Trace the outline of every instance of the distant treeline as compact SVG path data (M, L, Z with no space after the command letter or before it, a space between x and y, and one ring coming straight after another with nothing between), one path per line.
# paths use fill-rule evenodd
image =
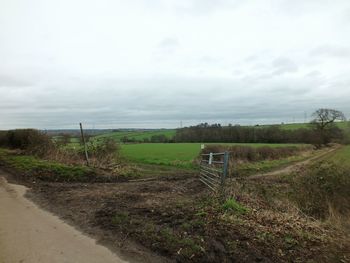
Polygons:
M301 128L294 130L284 130L277 126L255 126L251 127L245 126L222 126L219 124L208 125L206 122L198 125L184 128L177 130L173 140L176 142L212 142L229 143L233 142L238 143L300 143L315 144L319 141L320 135L318 131L314 129ZM343 137L343 133L341 129L334 127L329 132L329 136L334 140L341 141Z
M152 135L150 138L146 137L142 139L136 139L132 137L125 136L120 139L121 142L126 143L167 143L174 142L173 138L168 138L166 135L160 134L156 135Z

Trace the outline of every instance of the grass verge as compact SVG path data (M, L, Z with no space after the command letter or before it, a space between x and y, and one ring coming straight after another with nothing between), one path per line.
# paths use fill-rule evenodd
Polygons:
M12 169L19 173L24 175L22 179L28 179L30 178L34 180L53 181L76 182L90 181L95 175L95 171L93 169L83 166L71 166L62 164L57 162L40 159L34 156L22 155L15 154L14 152L6 149L0 149L0 165L4 166L5 168Z

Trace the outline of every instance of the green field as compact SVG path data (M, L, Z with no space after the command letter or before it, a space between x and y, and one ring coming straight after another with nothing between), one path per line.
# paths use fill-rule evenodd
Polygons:
M280 127L281 129L290 130L296 130L302 128L303 128L307 129L312 127L313 126L309 123L291 123L287 124L276 124L275 126L276 126ZM350 129L350 122L348 121L344 122L337 122L336 124L339 128L344 130L349 129ZM260 125L260 127L263 127L274 126L275 125L273 125Z
M312 127L312 124L308 123L291 123L287 124L282 124L278 125L281 129L290 130L295 130L300 129L302 128L307 129ZM345 130L350 128L350 122L346 121L344 122L337 122L336 124L340 129Z
M182 167L192 167L194 159L199 155L201 143L145 143L141 144L127 144L121 145L121 152L123 156L132 161L149 164L153 164L172 165ZM245 143L247 144L239 143L229 143L220 145L240 145L256 147L268 146L272 147L293 146L298 144L253 144ZM220 144L218 143L211 143L214 144Z

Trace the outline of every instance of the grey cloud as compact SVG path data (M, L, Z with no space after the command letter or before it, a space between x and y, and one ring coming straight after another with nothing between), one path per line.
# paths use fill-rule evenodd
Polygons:
M203 57L199 58L198 62L201 64L209 64L211 65L216 64L222 61L220 58L209 56L201 56Z
M313 78L316 77L321 77L322 75L322 73L321 72L317 70L314 70L310 72L305 75L305 77Z
M296 63L292 60L286 57L280 57L276 58L271 61L269 61L266 59L259 58L259 56L253 56L247 60L247 57L244 61L249 67L249 73L241 78L247 81L251 78L262 81L267 81L273 78L278 77L276 78L282 77L288 73L296 73L299 69Z
M349 22L340 23L331 19L338 15L342 19L343 11L349 9L349 1L336 1L316 0L305 1L273 0L268 6L259 0L250 1L208 0L152 0L120 1L105 1L96 9L95 5L81 1L61 1L58 6L54 0L33 0L35 8L28 8L19 0L14 0L0 9L0 58L0 129L21 127L58 128L76 127L79 122L106 128L131 127L177 127L182 119L185 125L193 125L201 121L248 124L286 122L299 117L303 121L304 111L310 112L319 107L329 107L342 109L349 117L350 75L347 59L333 59L349 57ZM79 12L83 4L85 12Z
M348 23L350 22L350 8L346 8L348 9L344 10L343 15L343 21L341 22Z
M321 46L311 50L310 55L314 57L320 56L324 56L340 58L349 58L350 56L350 48L346 47L339 46L335 46L325 45L326 46Z
M30 86L34 84L31 81L21 78L21 76L14 76L2 74L0 72L0 90L2 86L3 87L21 87Z
M166 37L162 41L161 40L157 46L157 52L159 52L161 53L157 55L162 55L162 53L172 53L176 51L180 46L180 44L177 38L170 37Z
M181 3L186 3L181 5L177 2L176 6L177 11L182 14L203 15L207 15L216 11L220 9L235 8L237 8L241 3L240 1L234 0L188 0Z
M346 103L339 104L340 97L320 93L314 98L307 93L311 90L297 82L287 85L282 82L273 84L269 83L261 83L253 78L248 81L241 81L210 79L186 79L164 78L138 80L108 81L110 86L101 88L99 83L95 83L95 89L91 88L77 100L75 94L79 94L79 90L69 92L68 97L57 90L55 96L42 96L36 94L36 104L24 104L16 109L6 108L6 119L7 125L19 126L26 125L30 126L34 123L41 128L74 127L79 121L83 121L90 125L94 124L98 127L141 127L176 127L181 119L188 124L195 124L200 121L234 123L270 123L278 120L287 122L298 114L302 117L304 109L311 112L319 101L326 101L345 110L350 110ZM128 86L128 93L135 96L128 96L114 87L120 86L120 82ZM94 90L99 90L99 95L96 99ZM16 101L16 98L8 99ZM147 90L142 88L148 86Z
M292 73L298 71L298 67L291 59L283 57L282 57L275 59L272 63L272 65L274 68L275 69L273 73L275 75L280 75L286 73Z
M166 37L168 38L164 38L158 45L159 48L170 49L176 48L181 45L179 45L179 41L175 38L171 37Z
M255 54L256 55L253 55L246 57L244 61L250 63L250 62L254 62L258 60L259 59L259 55Z

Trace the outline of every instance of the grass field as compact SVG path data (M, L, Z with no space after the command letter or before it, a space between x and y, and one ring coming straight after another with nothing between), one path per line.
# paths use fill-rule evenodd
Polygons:
M142 144L128 144L122 145L121 150L122 155L128 159L136 162L148 164L153 164L172 165L182 167L193 167L193 160L199 155L201 143L144 143ZM272 147L293 146L298 144L252 144L232 143L227 145L242 145L256 147L268 146ZM212 144L218 144L217 142Z

